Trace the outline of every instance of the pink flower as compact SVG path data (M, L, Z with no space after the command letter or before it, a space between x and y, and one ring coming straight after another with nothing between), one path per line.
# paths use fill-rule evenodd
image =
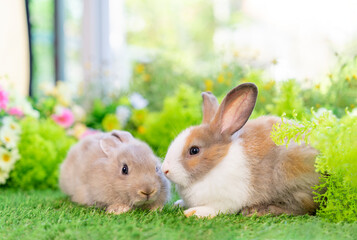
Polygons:
M22 110L16 107L14 107L10 108L7 112L9 114L17 117L20 118L24 116L24 114Z
M7 108L8 100L9 102L8 93L1 89L0 90L0 110L3 109L5 110Z
M100 133L100 131L92 129L90 129L88 128L80 137L79 139L81 139L87 136L92 135L99 133Z
M60 114L54 114L52 115L52 119L59 125L65 128L67 128L71 126L74 122L74 116L71 110L66 108L63 108Z

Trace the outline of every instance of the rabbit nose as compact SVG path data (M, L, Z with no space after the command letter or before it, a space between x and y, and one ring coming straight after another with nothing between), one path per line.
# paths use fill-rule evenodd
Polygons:
M154 189L149 189L151 190L145 189L147 190L140 190L139 193L140 194L146 197L147 197L148 200L149 198L149 197L155 193L157 191Z
M169 173L168 164L164 161L163 165L162 166L162 172L166 175Z

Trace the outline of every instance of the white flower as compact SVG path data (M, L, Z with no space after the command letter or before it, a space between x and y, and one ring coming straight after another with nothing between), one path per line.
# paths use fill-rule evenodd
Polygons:
M85 111L81 106L77 105L73 105L72 110L73 113L76 121L84 121L86 116L86 112Z
M9 175L9 172L7 171L5 171L0 168L0 184L5 184L7 179L8 179Z
M14 120L12 117L6 116L8 117L4 117L2 121L3 123L3 127L8 128L9 128L17 134L19 134L21 132L21 128L19 124L15 121Z
M19 135L8 126L6 125L4 125L0 130L0 140L4 143L6 147L11 149L16 147L19 139Z
M144 108L148 105L148 101L141 95L138 93L133 93L129 98L130 101L132 105L135 109L140 109Z
M126 127L125 126L127 123L130 117L131 113L130 109L126 106L118 106L116 109L116 116L120 123L121 123L122 127Z
M28 101L24 100L21 106L22 106L22 109L24 113L24 115L36 118L39 118L40 115L38 111L34 109L33 108L32 106Z
M354 108L350 114L350 116L355 117L357 117L357 108Z
M14 149L10 151L4 148L0 148L0 169L4 170L5 171L9 171L13 169L15 163L20 157L19 153L17 149Z

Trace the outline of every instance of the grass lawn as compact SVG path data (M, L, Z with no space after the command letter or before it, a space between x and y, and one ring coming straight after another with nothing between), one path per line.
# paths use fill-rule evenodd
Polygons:
M318 217L308 216L292 217L288 216L272 217L244 217L240 215L233 215L219 216L213 219L185 218L181 210L166 206L162 212L135 211L120 215L107 215L104 211L90 207L84 207L71 203L66 196L59 191L35 191L25 192L3 188L0 192L0 239L135 239L258 239L357 239L357 223L330 223Z

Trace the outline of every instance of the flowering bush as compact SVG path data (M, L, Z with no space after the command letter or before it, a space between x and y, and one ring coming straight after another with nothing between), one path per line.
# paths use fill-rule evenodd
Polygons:
M20 139L21 129L20 125L18 123L21 118L26 115L34 116L34 117L38 116L38 112L34 110L29 102L23 97L15 92L8 83L5 78L0 77L0 184L5 184L9 177L10 173L14 168L15 164L20 158L20 153L18 147L18 143Z
M71 93L68 86L63 82L58 82L56 86L43 86L43 96L35 100L35 107L40 111L42 118L51 118L60 126L66 130L68 134L73 136L79 139L87 135L92 134L97 132L97 131L86 127L84 123L86 116L86 112L80 105L76 104Z
M21 129L19 125L15 121L12 117L6 116L1 118L0 139L0 184L5 184L9 176L10 171L13 169L16 162L20 157L18 149L18 142L20 137Z

